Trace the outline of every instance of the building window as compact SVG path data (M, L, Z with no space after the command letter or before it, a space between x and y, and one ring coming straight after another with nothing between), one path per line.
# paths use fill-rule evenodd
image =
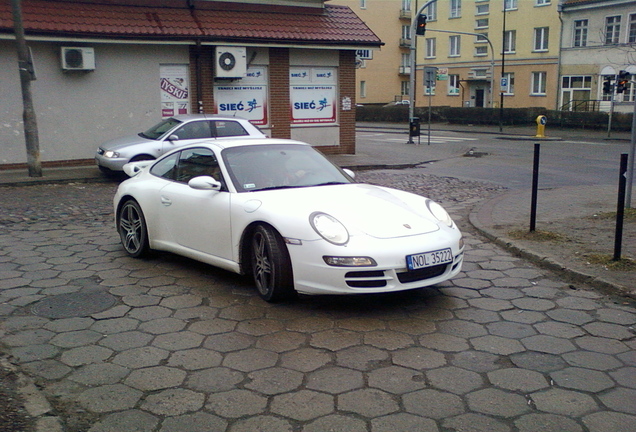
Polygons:
M625 90L623 94L623 102L634 102L636 96L635 91L636 93L636 86L633 82L629 82L627 85Z
M503 52L507 54L515 53L516 51L516 30L505 31L504 35L503 48Z
M504 94L509 95L513 95L514 93L514 73L504 73L502 77L504 85L502 86L501 90Z
M605 45L612 44L618 44L620 35L620 28L621 16L611 16L606 18L605 33Z
M436 56L436 38L427 38L426 41L426 58L435 58Z
M488 69L474 69L472 70L474 78L478 79L481 78L487 78L488 76Z
M427 20L428 21L433 21L437 20L437 2L431 4L426 8Z
M435 95L435 91L436 87L435 86L431 87L425 86L424 89L424 95L430 95L434 96Z
M487 18L485 19L477 19L476 21L475 28L477 29L488 28L489 24L489 20Z
M450 0L450 18L457 18L461 17L461 0Z
M551 4L551 0L536 0L536 5L539 6L545 6Z
M360 0L360 8L362 9L366 9L367 5L367 1L365 0Z
M411 0L402 0L402 7L401 9L405 11L410 11L411 9Z
M476 15L484 15L489 13L489 4L487 3L483 4L477 4L476 7Z
M410 81L406 80L407 81L401 81L401 94L402 96L406 96L409 95Z
M516 10L517 8L517 0L504 0L504 10Z
M402 39L406 40L410 40L411 38L411 25L403 25L402 28Z
M460 79L459 81L460 76L456 74L449 74L448 77L448 95L458 96L460 93Z
M531 95L538 96L545 96L546 92L546 82L547 72L532 72L532 80Z
M592 76L564 76L562 80L562 89L591 89L592 80Z
M534 28L534 51L548 51L549 35L549 28L547 27Z
M584 47L587 45L588 19L582 20L574 20L574 34L573 47Z
M636 41L636 14L630 14L629 34L628 41L630 43L635 43Z
M366 92L367 90L366 81L360 81L360 97L362 98L366 98L367 96Z
M410 53L402 53L401 56L401 66L404 67L410 67Z
M475 49L475 56L486 56L488 53L488 46L476 46Z
M449 37L449 56L452 57L456 57L460 56L460 36L458 35L454 35Z
M488 41L488 33L480 33L482 34L478 34L476 37L475 43L487 43Z

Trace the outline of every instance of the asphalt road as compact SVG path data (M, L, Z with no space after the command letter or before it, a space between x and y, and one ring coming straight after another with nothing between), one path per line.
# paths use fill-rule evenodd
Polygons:
M361 172L358 179L422 193L442 202L466 234L467 251L464 269L459 277L438 287L396 294L358 297L304 296L292 304L268 305L257 296L249 280L168 253L146 261L128 258L121 248L113 226L111 204L115 184L77 184L0 188L0 342L17 366L34 379L55 408L38 421L58 420L66 432L270 431L427 432L473 431L494 432L631 432L636 430L636 342L634 335L636 308L625 300L607 297L584 286L567 284L558 275L536 267L484 240L471 229L466 218L474 205L500 191L497 186L431 175L430 167L420 169Z

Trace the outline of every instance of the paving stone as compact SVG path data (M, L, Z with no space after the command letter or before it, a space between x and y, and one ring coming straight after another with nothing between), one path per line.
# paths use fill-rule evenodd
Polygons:
M577 349L569 340L546 335L536 335L521 339L521 343L529 350L543 352L554 354L562 354Z
M186 380L185 387L204 392L211 392L226 391L234 389L237 384L244 380L244 374L234 370L222 367L213 368L197 371L190 374Z
M249 383L245 384L245 387L267 394L276 394L295 390L301 386L303 381L303 376L300 372L278 367L261 370L253 372L248 375Z
M151 391L174 387L178 387L186 378L186 372L179 369L163 366L157 366L133 370L129 375L124 382L125 384L143 391Z
M205 335L211 335L225 333L233 331L237 325L236 321L221 319L209 319L207 320L199 321L194 323L190 325L189 330L193 332ZM175 315L175 318L182 319L188 319L186 318L180 318Z
M464 338L438 333L432 334L422 336L419 341L422 346L430 349L451 352L460 352L469 349L469 344Z
M256 431L263 432L293 432L294 429L289 421L268 415L260 415L241 420L231 425L228 432L252 432Z
M556 307L556 304L550 300L545 299L528 297L511 300L512 304L518 308L523 310L540 311L547 311Z
M540 333L551 336L569 339L585 335L585 332L578 326L567 323L550 321L551 322L543 322L535 324L534 328L538 330Z
M425 389L406 394L402 398L404 407L407 412L410 413L434 419L442 419L454 416L465 412L464 404L462 400L459 396L450 393L432 389Z
M603 404L612 410L634 415L636 414L636 390L624 388L615 388L599 396L599 398Z
M182 320L177 319L168 317L169 318L160 318L155 320L147 321L143 323L139 326L139 330L144 332L153 334L157 335L161 334L177 332L183 329L188 324Z
M450 366L427 371L426 375L431 386L457 394L465 394L482 386L484 382L481 376L474 372L456 367Z
M515 354L510 357L510 360L518 367L545 373L563 369L563 368L567 367L567 363L559 356L545 353L535 352L522 352L524 353Z
M71 349L63 353L60 359L61 362L69 366L79 366L94 363L99 363L104 361L110 357L113 353L113 351L107 348L98 346L90 345L92 346L85 346Z
M582 311L578 310L564 309L555 309L555 310L546 311L546 315L555 320L570 323L576 325L582 325L594 321L594 319L589 312Z
M313 346L317 348L325 348L332 351L336 351L359 344L362 339L362 335L352 331L341 329L331 329L316 333L311 336L310 343Z
M264 318L260 318L262 319L257 319L244 321L239 323L236 329L239 332L254 336L261 336L273 333L282 330L283 327L282 323L276 320Z
M431 419L413 415L406 413L397 413L373 419L371 422L371 428L372 432L387 432L406 431L429 432L438 432L439 430L435 422ZM324 429L316 430L316 432L328 430L343 430L349 431L352 429L335 429ZM366 428L362 429L358 429L362 432L367 432Z
M369 373L368 380L369 386L381 389L390 393L397 394L402 394L421 389L426 387L425 376L419 372L414 370L395 366L388 367L375 370Z
M399 410L399 405L392 395L386 392L376 389L367 388L352 391L338 396L337 406L339 410L347 412L353 412L368 418L372 418L392 413Z
M534 371L517 368L506 368L488 372L488 378L492 384L504 390L517 391L525 393L529 393L548 387L549 383L541 373Z
M42 344L45 344L57 335L50 331L42 329L35 329L33 330L28 330L20 331L14 334L4 337L3 340L4 344L14 347L23 346Z
M44 327L44 328L53 332L59 333L63 332L83 330L87 329L95 322L93 319L85 317L74 317L72 318L60 319L48 322Z
M308 389L326 392L332 394L336 394L363 387L364 383L364 379L362 373L351 369L338 367L327 367L307 374L306 385Z
M611 412L601 412L597 413L591 414L583 418L583 422L589 430L589 432L622 431L628 432L636 430L636 416L621 413Z
M522 310L518 309L514 309L501 312L501 317L507 321L529 324L534 324L542 321L546 319L546 315L542 312Z
M236 351L248 348L255 343L254 337L238 333L224 333L222 334L208 336L203 344L203 347L224 353L227 352ZM187 349L185 347L178 349ZM178 337L178 332L175 337ZM193 346L189 348L195 347Z
M125 316L131 309L129 306L123 305L117 305L103 312L98 313L91 315L91 319L92 318L97 320L102 319L116 318Z
M587 413L598 410L598 406L592 397L584 393L566 390L558 388L554 388L547 390L533 393L529 396L538 410L555 414L573 417L579 417Z
M275 352L253 348L227 354L222 363L224 366L244 372L249 372L274 366L278 361L279 356Z
M510 432L511 429L508 426L494 418L478 414L469 413L446 419L442 423L442 425L446 430L460 432L482 432L486 431L491 432Z
M536 330L531 325L522 323L503 321L499 321L487 325L488 332L493 335L513 339L519 339L537 334Z
M114 357L113 362L131 369L141 368L155 366L159 364L168 357L169 352L158 348L145 346L145 347L134 348L121 352Z
M359 346L347 348L340 351L336 354L336 363L340 366L348 367L363 371L371 370L389 358L389 354L386 352L377 348L365 345L359 345Z
M189 414L168 418L162 423L162 427L159 432L200 432L223 431L227 429L228 422L214 415L203 412L198 412L193 414Z
M633 388L636 388L636 367L626 367L610 372L609 373L616 382L621 386Z
M230 390L232 391L214 393L209 396L205 408L222 417L229 418L239 418L245 416L249 416L258 414L265 410L268 402L267 398L254 392L240 389Z
M326 394L308 390L299 390L301 391L274 396L270 408L273 413L297 420L305 421L317 418L334 412L334 397Z
M202 408L206 397L201 393L185 389L170 389L149 395L142 404L141 408L157 415L173 416L177 416L188 413L197 411Z
M609 355L600 353L577 350L577 351L566 353L562 355L562 358L572 366L603 371L608 370L615 369L623 365L620 361Z
M108 363L100 363L98 364L89 364L77 370L69 375L68 379L85 385L92 386L111 384L117 384L131 372L124 367Z
M471 321L483 324L499 321L501 318L497 312L489 311L481 309L477 309L467 308L455 312L456 316L460 319Z
M484 352L470 350L454 354L451 357L451 364L458 367L480 373L495 370L501 367L500 363L500 357L496 355Z
M591 336L584 336L574 339L574 342L581 348L585 350L608 354L617 354L629 351L629 347L622 342L617 340Z
M281 355L281 366L302 372L310 372L324 366L331 361L331 355L326 351L313 348L300 348Z
M504 417L508 418L518 416L530 410L527 399L522 396L514 393L493 388L489 388L470 393L466 396L466 400L471 410L484 414Z
M153 432L160 421L154 416L148 413L138 410L128 410L107 415L90 428L88 432L119 432L123 431L146 432Z
M26 363L39 360L49 359L55 357L59 354L60 350L59 348L49 344L37 344L33 345L29 345L12 348L10 351L11 355L21 363Z
M204 340L204 336L190 331L182 331L180 332L176 332L158 335L153 341L152 344L157 347L171 351L181 350L193 348L200 346Z
M483 351L499 355L509 355L515 353L524 351L524 346L518 341L513 339L497 336L489 335L476 338L470 340L470 342L476 350Z
M386 330L377 330L364 335L363 342L379 349L383 349L392 351L412 345L414 342L412 337L405 334L394 331Z
M207 349L199 348L178 351L170 355L167 364L168 366L179 367L189 370L199 370L219 366L223 359L222 355L216 352Z
M46 379L53 380L61 379L73 370L66 365L58 361L51 359L45 359L47 360L36 361L25 364L23 366L26 371L32 374Z
M601 308L596 311L596 314L601 321L618 324L625 325L631 325L636 324L636 313L632 313L630 312L612 308Z
M123 318L115 318L96 321L91 328L92 331L97 332L103 335L111 334L120 333L127 331L135 330L139 325L139 321L135 320L136 319L121 317Z
M315 432L336 431L359 432L367 432L367 428L366 424L363 420L352 418L348 416L336 414L333 414L322 417L311 422L304 426L302 430L304 432Z
M534 413L522 416L518 419L514 423L519 432L584 432L581 426L573 420L566 417L549 414L538 414Z
M143 321L148 321L161 318L169 317L173 312L171 309L165 307L157 306L146 306L148 307L137 308L133 308L128 314L129 317Z
M616 324L599 322L592 322L583 326L584 329L592 335L595 336L620 340L632 339L635 335L634 330L624 326Z
M117 351L123 351L144 346L148 344L154 336L137 331L131 331L129 332L120 333L107 336L99 341L99 344Z
M579 310L586 310L591 311L599 308L600 304L593 300L585 298L580 298L571 296L569 297L561 298L556 301L558 305L564 308Z
M114 384L95 387L91 388L81 393L77 398L78 402L91 411L101 413L128 410L134 407L144 394L140 391L120 384Z

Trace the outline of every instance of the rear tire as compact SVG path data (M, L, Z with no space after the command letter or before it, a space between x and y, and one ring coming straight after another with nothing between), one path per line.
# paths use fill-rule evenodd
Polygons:
M296 296L296 292L293 287L293 275L290 257L283 239L274 229L268 226L260 225L255 228L250 241L251 250L251 265L254 281L259 294L267 302L277 302L290 299Z
M118 230L122 245L129 256L137 258L148 256L150 251L147 227L143 213L138 203L134 199L129 199L120 208L117 220Z

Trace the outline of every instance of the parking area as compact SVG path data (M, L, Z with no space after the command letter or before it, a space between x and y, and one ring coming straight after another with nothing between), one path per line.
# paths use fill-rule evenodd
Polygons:
M625 299L608 297L582 285L571 284L512 255L475 234L466 220L475 205L498 192L497 187L428 175L422 169L360 172L361 180L424 193L442 202L465 233L467 248L464 269L458 278L433 288L388 295L302 297L293 303L269 304L260 299L248 279L171 254L160 254L148 260L132 260L122 251L112 218L113 183L50 185L4 188L0 191L0 343L12 362L33 379L55 408L45 416L56 417L66 432L146 431L349 431L461 431L516 432L555 431L626 432L636 430L636 309Z

